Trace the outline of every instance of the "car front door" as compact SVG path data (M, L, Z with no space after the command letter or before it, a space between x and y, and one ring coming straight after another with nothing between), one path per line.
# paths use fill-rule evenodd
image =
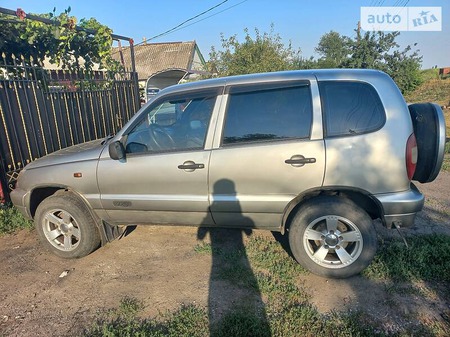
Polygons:
M313 103L313 97L319 97L316 83L313 78L309 80L269 83L247 86L237 86L226 89L227 105L220 114L224 115L222 126L218 124L217 129L222 131L220 139L216 139L211 157L210 172L210 188L211 210L215 223L220 226L240 226L280 229L283 214L289 202L306 190L322 186L325 163L325 153L321 120L320 102Z
M107 153L103 155L98 166L98 181L102 206L106 215L112 223L135 224L212 224L209 207L207 182L209 161L211 152L207 145L209 127L215 128L210 122L218 99L218 89L206 91L180 94L158 99L146 109L124 133L120 141L127 155L123 160L112 160Z

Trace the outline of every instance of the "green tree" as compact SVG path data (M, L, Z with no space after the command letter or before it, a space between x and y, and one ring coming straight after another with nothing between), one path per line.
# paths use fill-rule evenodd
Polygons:
M394 80L403 93L411 92L420 85L423 81L420 68L421 68L421 62L422 58L417 51L410 53L411 47L407 46L403 51L395 50L393 53L385 55L385 67L384 71L388 73Z
M274 33L273 24L270 32L261 34L258 29L255 29L255 38L250 35L248 29L244 29L245 37L243 42L238 41L237 35L226 38L221 34L222 50L211 49L208 65L210 72L223 76L251 73L295 69L338 68L368 68L381 70L389 74L396 82L400 89L404 93L411 91L421 83L420 67L422 58L417 51L413 51L411 45L401 50L396 40L400 32L385 33L381 32L366 32L362 35L360 30L356 30L356 35L353 39L333 31L328 32L322 36L315 50L320 55L319 59L301 57L300 50L294 50L290 43L285 47L280 36Z
M338 33L334 31L330 31L322 36L315 50L321 57L318 62L321 68L334 68L341 67L347 59L350 53L351 40L348 37L342 36Z
M322 67L319 64L318 60L315 60L314 57L310 56L312 57L308 58L301 57L294 61L294 69L318 69Z
M251 36L248 29L244 29L245 37L243 42L239 41L236 34L226 39L222 33L221 36L222 50L217 50L212 46L208 65L209 71L220 76L225 76L250 73L268 72L293 69L294 65L294 60L298 59L301 50L294 50L291 45L285 46L279 34L274 34L274 27L272 24L270 32L261 34L259 30L255 28L255 37Z
M387 33L381 32L366 32L363 36L357 29L357 35L351 42L351 48L350 46L351 56L341 65L351 68L369 68L381 70L389 74L397 84L403 93L411 91L421 83L420 68L422 59L417 50L412 52L412 47L409 45L401 51L399 48L399 44L395 41L400 32Z
M13 54L16 59L21 55L27 62L42 66L45 58L65 69L73 70L82 68L90 70L95 63L104 68L115 70L119 69L120 65L112 59L111 53L112 39L112 30L106 26L102 25L94 18L81 20L77 26L91 31L76 30L77 19L70 15L70 7L57 16L54 9L52 13L35 15L51 20L53 24L48 24L26 18L25 13L18 10L18 17L13 17L9 15L0 14L0 51L5 57L7 63L13 63Z
M357 30L357 36L351 41L350 48L350 57L343 65L350 68L366 68L381 69L385 67L384 57L389 53L392 48L398 47L398 45L395 41L395 38L400 34L397 32L390 33L378 32L367 32L362 36L359 30Z
M422 58L417 50L413 51L411 46L408 46L401 51L396 40L400 33L396 32L387 33L381 32L366 32L362 35L360 30L356 30L356 36L351 38L332 31L323 35L320 40L315 50L321 57L317 60L313 58L307 59L299 59L296 63L297 69L332 68L364 68L377 69L385 72L391 76L403 93L409 92L413 90L421 83L420 67Z

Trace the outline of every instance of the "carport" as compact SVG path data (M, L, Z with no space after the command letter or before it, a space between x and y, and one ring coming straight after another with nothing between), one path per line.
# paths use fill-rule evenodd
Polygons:
M183 42L149 43L144 39L142 43L134 45L135 49L136 68L141 89L144 89L141 93L141 98L146 101L160 90L171 85L177 84L186 80L192 81L199 77L200 74L207 74L206 70L205 61L195 41ZM130 58L125 54L121 55L119 46L113 54L113 57L127 68L130 66ZM126 47L121 49L125 51Z
M162 89L172 85L180 83L186 76L190 74L189 70L178 68L171 69L167 69L157 72L149 77L146 82L146 88L155 88Z
M153 96L160 90L165 88L169 86L181 83L185 80L188 80L191 75L196 75L205 74L205 72L184 69L178 68L172 68L159 71L154 74L150 75L146 82L145 88L146 96L146 100L148 100Z

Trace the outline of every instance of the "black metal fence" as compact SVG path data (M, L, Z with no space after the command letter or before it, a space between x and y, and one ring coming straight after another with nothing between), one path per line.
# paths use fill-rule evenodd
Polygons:
M48 70L30 65L32 61L13 56L14 63L7 63L4 53L0 57L0 177L6 197L9 190L13 188L19 172L28 163L42 156L63 148L116 133L140 107L138 82L136 73L124 72L117 74L97 71L87 72L73 72L57 70Z

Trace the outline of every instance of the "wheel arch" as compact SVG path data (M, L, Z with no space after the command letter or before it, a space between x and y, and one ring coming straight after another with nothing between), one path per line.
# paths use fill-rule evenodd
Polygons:
M65 191L69 190L66 187L62 186L55 186L57 185L53 186L38 187L32 190L30 194L29 206L29 210L30 214L33 219L35 218L36 211L38 207L42 202L42 201L58 192L59 191Z
M36 210L34 219L36 230L41 240L46 248L59 257L72 259L86 256L101 246L102 242L101 235L97 221L87 206L85 202L74 193L63 189L59 189L54 193L42 200ZM51 189L42 191L41 195L49 194L53 191Z
M40 186L33 189L30 194L29 207L30 215L34 218L36 210L41 202L45 199L57 193L70 193L72 194L82 201L92 214L95 215L91 206L84 196L80 193L74 190L67 186L61 185L53 185L49 186Z
M368 192L361 189L337 186L331 186L329 187L309 190L299 195L295 198L286 206L282 220L281 231L283 234L289 227L290 223L298 208L306 202L311 200L320 196L334 196L348 199L367 212L372 219L380 218L385 225L383 206L379 201Z
M94 211L88 201L84 198L82 194L75 191L66 186L56 185L54 186L48 186L38 187L34 189L31 193L30 198L30 213L33 219L34 219L36 211L38 207L42 202L42 201L51 196L60 193L69 193L73 195L81 201L89 212L93 219L99 232L101 239L101 244L104 245L108 242L112 241L121 235L121 230L119 230L117 226L113 226L98 217L98 216Z

